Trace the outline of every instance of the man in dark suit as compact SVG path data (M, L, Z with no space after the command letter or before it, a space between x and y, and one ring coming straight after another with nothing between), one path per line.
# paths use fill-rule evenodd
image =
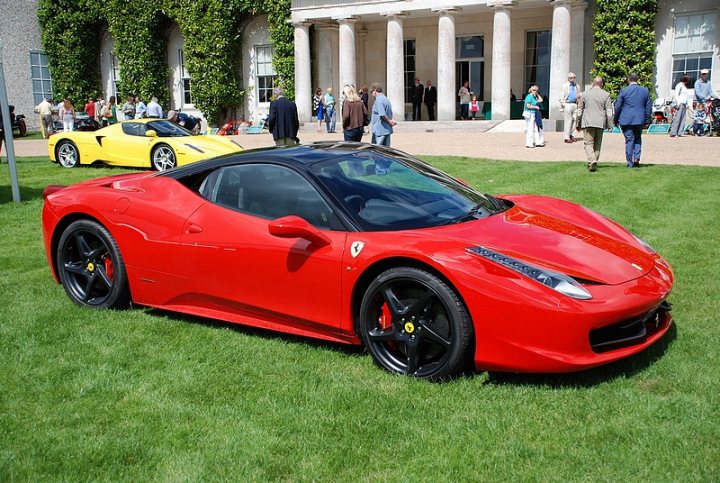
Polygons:
M417 121L421 120L421 108L423 99L424 91L424 87L420 82L420 78L415 78L415 83L412 88L411 99L413 107L413 121Z
M296 104L292 101L285 98L283 89L279 88L273 88L273 95L275 99L270 105L269 115L267 120L268 128L272 134L277 146L287 146L299 143L297 135L299 128L299 122Z
M642 142L641 138L643 127L649 123L652 111L652 104L648 89L637 84L639 77L637 73L629 73L628 78L628 86L621 90L615 103L615 111L614 118L615 124L620 126L625 138L626 156L626 163L628 168L640 167Z
M437 101L437 92L436 88L432 85L430 80L426 81L426 85L424 93L424 100L429 116L429 120L434 121L435 119L435 105Z

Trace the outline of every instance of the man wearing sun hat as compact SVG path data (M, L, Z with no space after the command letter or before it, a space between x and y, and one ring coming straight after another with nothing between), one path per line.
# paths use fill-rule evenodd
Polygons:
M699 103L704 103L712 97L713 97L711 83L709 80L709 69L702 69L700 72L700 78L696 80L694 85L695 93L695 101Z

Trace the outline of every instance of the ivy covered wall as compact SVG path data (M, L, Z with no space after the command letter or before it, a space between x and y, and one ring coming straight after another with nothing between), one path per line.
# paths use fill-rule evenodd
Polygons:
M635 72L639 74L639 83L654 91L653 82L656 57L655 21L658 8L657 0L597 0L597 9L593 22L594 46L596 54L592 76L602 76L605 81L604 87L614 99L621 88L625 86L628 73Z
M112 34L121 74L120 95L139 94L144 100L153 95L158 97L163 105L169 105L170 95L168 88L169 67L166 63L167 31L174 22L179 26L185 39L184 52L186 67L192 79L193 101L196 107L205 113L210 123L218 124L241 106L244 94L241 73L241 25L245 19L267 13L270 26L270 39L274 46L273 64L277 74L277 83L284 88L289 98L294 96L293 27L286 22L290 15L290 0L104 0L41 0L38 15L42 31L42 41L49 60L54 90L57 97L68 97L77 104L101 91L99 62L101 33L106 29Z

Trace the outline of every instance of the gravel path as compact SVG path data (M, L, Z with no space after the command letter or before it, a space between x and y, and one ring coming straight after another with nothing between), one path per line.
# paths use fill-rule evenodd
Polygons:
M468 122L448 123L446 127L425 123L404 122L397 126L392 138L392 147L417 155L437 155L462 156L503 160L548 161L577 161L585 165L585 155L582 140L571 144L564 143L561 132L545 132L546 147L529 149L524 146L524 134L521 123L510 121L489 129L487 124ZM693 137L671 138L665 134L644 134L642 164L669 164L698 165L720 167L720 137ZM600 170L603 163L624 163L624 143L622 134L605 134L600 162ZM16 157L47 155L47 142L42 140L20 140L15 142ZM261 134L254 135L242 134L233 138L247 149L273 145L272 136L266 131ZM312 126L304 126L299 135L303 144L317 141L342 140L342 132L331 134L324 132L318 133ZM362 140L370 142L370 135L366 134Z

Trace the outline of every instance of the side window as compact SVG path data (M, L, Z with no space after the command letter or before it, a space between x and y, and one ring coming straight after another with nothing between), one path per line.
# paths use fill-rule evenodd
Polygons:
M201 191L204 196L219 205L253 215L269 219L274 219L290 215L299 216L318 228L330 229L333 212L314 187L304 178L293 170L281 166L260 164L225 166L211 174L206 181L212 185Z
M126 122L121 123L122 129L125 134L133 136L144 136L146 131L146 124L142 123L132 122Z

